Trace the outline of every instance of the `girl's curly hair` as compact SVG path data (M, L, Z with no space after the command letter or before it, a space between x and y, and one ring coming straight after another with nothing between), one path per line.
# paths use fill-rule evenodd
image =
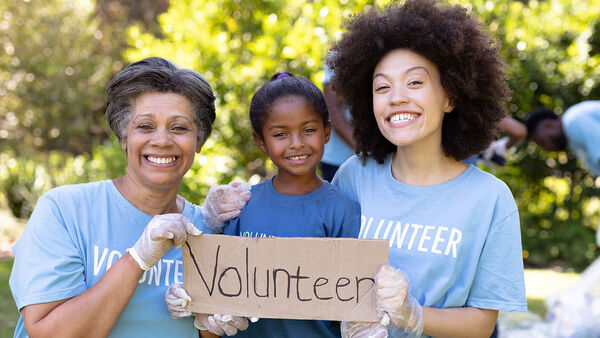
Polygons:
M396 150L396 146L383 137L379 130L373 113L372 82L373 71L382 58L390 51L401 48L409 49L425 57L438 67L442 83L454 108L452 112L445 115L442 127L442 146L446 155L461 160L484 150L496 136L497 124L507 113L505 105L510 99L510 90L506 82L505 65L498 53L499 44L484 31L477 19L460 6L451 6L435 0L407 0L403 5L393 2L383 9L374 8L354 16L345 25L347 31L333 47L327 62L334 74L331 82L334 89L350 108L357 147L356 152L364 160L370 155L382 164L387 155Z

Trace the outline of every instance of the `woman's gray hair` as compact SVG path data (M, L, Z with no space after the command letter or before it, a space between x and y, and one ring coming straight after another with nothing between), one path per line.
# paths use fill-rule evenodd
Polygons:
M211 87L201 74L192 70L180 68L168 60L158 57L150 57L131 64L121 71L116 77L112 79L107 88L107 103L106 114L110 127L121 142L126 136L127 125L130 119L135 99L142 94L154 92L179 94L186 97L191 103L194 120L198 128L198 138L202 145L210 135L215 118L215 96Z

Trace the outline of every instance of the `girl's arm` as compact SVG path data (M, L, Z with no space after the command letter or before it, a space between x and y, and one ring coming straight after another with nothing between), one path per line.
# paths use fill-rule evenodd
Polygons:
M471 307L453 308L447 308L441 309L422 306L424 323L423 333L431 336L440 337L490 337L497 319L498 311L496 310L483 309Z
M21 314L29 337L79 337L83 336L94 337L107 336L132 296L143 271L129 253L127 253L116 262L97 283L87 290L73 298L46 303L29 305L21 309Z

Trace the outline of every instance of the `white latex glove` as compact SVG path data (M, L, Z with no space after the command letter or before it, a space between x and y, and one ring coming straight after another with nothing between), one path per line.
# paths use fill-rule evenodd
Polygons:
M243 317L217 314L211 315L195 313L194 326L200 330L207 330L212 333L218 335L224 335L233 336L239 331L246 330L249 326L247 318ZM256 322L258 319L254 317L250 318L250 322Z
M508 149L506 147L509 140L508 136L492 142L491 142L489 147L483 152L483 158L486 160L491 160L492 156L494 155L498 155L504 157L504 156Z
M388 334L387 327L380 323L358 322L341 322L341 326L340 326L342 338L387 338Z
M379 318L383 318L386 313L389 317L391 325L402 328L417 337L422 333L424 324L423 319L422 309L418 302L409 293L409 284L407 276L401 271L394 268L388 265L382 265L378 272L374 277L377 290L376 296L378 301L376 307Z
M246 203L251 197L250 189L251 185L247 183L243 183L235 181L225 185L216 185L211 187L206 197L205 202L202 208L204 223L206 227L217 233L222 233L225 222L236 217L240 214Z
M199 230L181 214L172 213L172 214L155 215L148 224L141 236L129 252L143 270L148 270L158 262L161 258L173 245L177 248L183 245L187 238L187 234L196 235L203 233Z
M191 299L185 290L182 283L175 283L170 285L165 294L164 297L168 309L172 318L176 319L177 318L187 317L192 315L191 311L186 310L186 306L191 302Z
M194 325L201 330L208 330L213 333L219 335L227 334L228 335L235 335L239 329L241 331L248 328L248 322L246 318L242 317L216 314L212 315L193 313L185 309L192 300L185 290L182 283L175 283L170 285L165 294L164 298L172 318L175 319L195 315ZM250 322L257 322L259 318L251 317Z

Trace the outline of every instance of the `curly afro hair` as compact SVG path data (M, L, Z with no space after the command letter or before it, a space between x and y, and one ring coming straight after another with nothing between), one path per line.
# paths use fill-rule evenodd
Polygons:
M446 155L461 160L484 150L497 135L497 122L507 115L506 104L510 99L510 90L506 82L505 65L498 53L499 44L484 31L477 19L460 6L451 6L435 0L408 0L403 5L393 2L383 9L374 8L354 16L345 25L347 31L333 47L327 62L334 74L331 82L334 90L341 96L349 107L353 119L354 137L357 143L356 153L364 160L370 155L381 164L387 155L396 150L396 146L383 137L378 128L373 112L372 81L373 71L382 58L392 50L403 48L411 50L425 57L438 67L442 85L454 107L453 111L444 117L442 128L442 148Z

